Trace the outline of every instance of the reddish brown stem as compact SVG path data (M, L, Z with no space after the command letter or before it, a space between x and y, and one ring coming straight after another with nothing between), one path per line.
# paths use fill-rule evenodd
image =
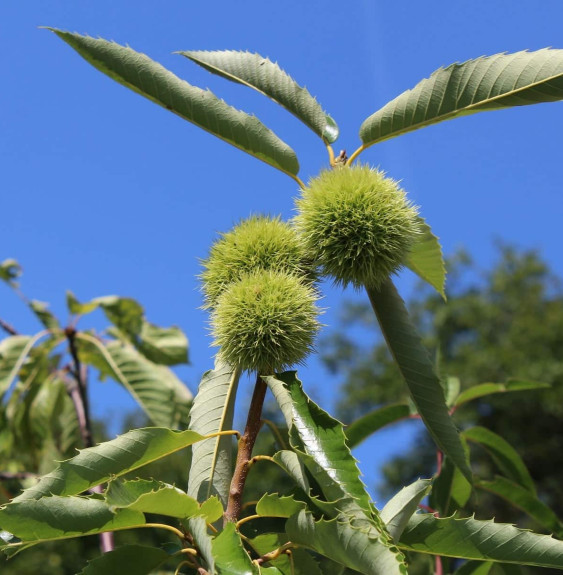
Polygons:
M262 423L261 418L262 408L267 388L266 383L258 376L256 382L248 414L247 421L244 433L238 443L238 450L235 468L230 488L227 508L224 515L225 522L236 522L241 512L243 492L250 465L249 465L252 455L252 451L259 431Z
M435 556L435 575L443 575L443 570L441 558L440 556Z
M0 320L0 328L1 328L10 335L14 336L18 334L17 330L11 325L3 320L1 318Z

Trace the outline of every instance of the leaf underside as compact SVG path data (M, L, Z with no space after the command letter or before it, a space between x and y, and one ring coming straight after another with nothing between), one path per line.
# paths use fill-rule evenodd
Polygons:
M360 137L365 147L432 124L477 112L563 100L563 50L553 49L543 49L535 52L523 51L511 54L498 54L454 64L437 70L428 78L423 80L412 89L404 92L365 120L360 128Z
M229 143L290 175L296 175L299 170L299 164L294 151L255 117L233 108L210 92L191 85L145 55L115 43L50 28L58 36L72 47L93 66L119 83L169 110Z
M314 97L310 94L306 88L300 86L284 71L277 64L258 54L246 52L227 50L229 51L184 51L178 52L211 72L227 79L250 87L267 96L285 108L304 123L327 143L332 143L337 139L339 131L335 122L322 108Z

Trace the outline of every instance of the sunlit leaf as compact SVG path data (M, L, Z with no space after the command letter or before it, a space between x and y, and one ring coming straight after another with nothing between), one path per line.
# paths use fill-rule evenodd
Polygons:
M185 335L181 329L177 327L161 328L144 320L142 326L139 336L140 340L137 346L139 350L146 358L155 363L169 366L188 363L188 341Z
M446 270L441 246L439 242L439 238L433 234L430 227L423 218L419 217L420 235L411 249L404 264L422 279L431 285L445 300L446 296L445 292Z
M477 520L473 518L437 518L432 514L416 514L411 518L398 544L400 548L430 554L468 559L522 564L563 569L563 541L557 541L549 536L539 535L529 531L518 529L511 525Z
M22 273L22 269L18 262L14 259L7 259L0 262L0 280L4 281L13 287L19 286L15 280L20 277Z
M186 447L204 439L201 435L192 431L179 432L163 428L144 428L130 431L112 440L81 451L73 458L60 463L53 471L41 478L38 484L23 491L14 501L20 501L39 498L51 495L75 495L83 492L112 478L117 477Z
M215 564L220 573L232 575L259 575L259 569L252 561L244 547L240 536L236 531L234 523L227 523L222 532L213 539L212 544L212 548Z
M394 540L398 540L402 533L410 518L417 510L419 504L424 497L430 492L433 480L419 479L417 481L399 491L385 506L380 513L381 518L387 526L387 530Z
M297 485L299 487L307 494L310 490L310 485L307 477L306 470L303 463L294 451L286 450L282 450L274 454L273 458L275 463L276 463L290 476Z
M409 406L405 404L394 404L378 408L356 420L345 429L346 436L348 440L348 444L350 448L355 447L384 426L394 423L410 416L411 414Z
M60 330L60 326L59 322L55 316L48 310L48 304L37 300L33 300L29 302L29 306L39 320L45 328L52 330Z
M181 51L180 53L209 71L232 81L248 86L269 97L292 113L303 122L327 143L332 143L337 139L339 131L335 121L327 114L323 110L319 104L306 88L300 86L284 71L277 64L253 52L230 51Z
M457 430L449 414L445 399L444 392L427 352L402 300L390 279L378 289L366 287L368 294L390 351L406 382L415 405L426 427L439 448L450 457L471 483L472 477Z
M240 370L220 361L213 369L205 373L202 379L191 409L189 429L205 435L232 429L235 399L240 375ZM188 483L188 494L199 500L206 500L212 495L217 495L226 507L232 474L233 436L228 435L205 440L192 448L192 460Z
M191 85L145 55L115 43L63 31L50 29L73 48L92 65L118 82L229 143L290 175L296 175L299 170L299 165L294 151L256 118L229 106L210 92Z
M457 398L455 403L456 407L475 399L493 394L511 392L530 390L537 390L549 388L549 384L537 382L513 380L510 380L505 383L485 383L473 386L463 391Z
M0 341L0 397L7 391L30 350L32 346L32 337L17 335L8 337Z
M487 110L495 110L544 102L553 102L563 99L563 50L543 49L535 52L523 51L511 54L498 54L454 64L437 70L428 78L423 80L412 89L401 94L365 120L360 129L360 136L365 147L376 143L438 122Z
M256 505L256 514L264 516L277 517L283 517L287 518L305 508L306 504L303 502L295 500L292 496L282 496L272 493L265 493Z

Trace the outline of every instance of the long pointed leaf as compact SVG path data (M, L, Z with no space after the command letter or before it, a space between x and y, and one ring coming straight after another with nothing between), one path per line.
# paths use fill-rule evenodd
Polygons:
M125 572L128 575L149 575L155 569L169 558L168 554L164 550L154 547L150 547L138 545L124 545L102 555L88 562L88 565L77 575L123 575Z
M487 396L492 394L542 389L549 388L550 384L535 382L515 380L510 380L505 383L485 383L473 386L459 394L455 401L455 406L458 407L463 404L474 399Z
M349 568L354 569L365 575L397 575L406 573L402 555L392 551L389 546L382 542L379 532L374 527L368 528L355 528L349 518L343 517L329 521L315 521L311 513L302 511L288 519L286 526L286 531L291 541L305 547L313 550Z
M438 237L433 234L430 227L423 218L419 217L419 226L421 231L420 235L408 254L405 264L408 268L429 284L446 300L445 290L446 272L441 245Z
M284 71L276 64L258 54L238 51L181 51L180 54L188 58L211 72L230 80L250 87L269 97L285 108L303 122L327 143L332 143L337 139L339 131L335 122L322 108L306 88L300 86Z
M93 66L116 81L169 110L229 143L290 175L296 175L299 170L299 164L294 151L256 118L229 106L209 91L200 89L180 79L171 72L145 55L115 43L54 29L50 29L72 47Z
M500 54L476 59L437 70L428 78L423 80L412 89L401 94L365 120L360 129L360 136L365 147L390 138L442 121L487 110L496 110L511 107L563 100L563 50L543 49L535 52L522 51L512 54Z
M381 428L387 425L408 417L411 413L409 406L405 404L394 404L379 408L361 417L348 426L345 431L348 441L349 448L355 447Z
M204 439L202 435L192 431L178 432L162 428L143 428L128 432L115 439L81 451L73 458L62 462L50 473L42 477L38 484L23 491L14 501L20 501L54 495L75 495L83 492L112 478L120 476Z
M431 514L416 514L411 518L398 544L400 548L429 554L478 560L531 565L563 569L563 542L525 530L518 529L511 525L477 520L473 518L437 518Z
M218 363L214 369L205 373L201 382L191 410L189 429L204 435L232 429L235 399L240 375L240 370L225 363ZM223 504L226 506L232 473L233 440L231 436L221 436L205 440L193 446L191 467L189 473L188 494L200 501L207 499L213 495L218 495Z
M421 417L429 432L440 449L451 458L471 483L472 477L459 435L449 414L442 386L434 371L432 363L410 318L406 307L390 279L379 288L366 288L388 346L408 386L412 398Z
M76 337L81 343L86 343L84 359L86 363L92 363L125 387L144 410L155 425L173 428L185 427L187 423L187 416L192 398L192 394L170 369L165 366L155 364L147 359L131 345L115 340L105 344L97 338L85 333L78 333Z

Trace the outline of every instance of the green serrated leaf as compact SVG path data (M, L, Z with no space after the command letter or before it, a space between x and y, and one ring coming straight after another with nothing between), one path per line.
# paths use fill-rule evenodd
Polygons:
M109 483L105 498L112 511L124 508L140 511L144 513L151 513L180 518L186 518L201 513L198 502L180 489L168 484L154 480L141 480L125 481L117 479Z
M0 509L0 524L4 530L8 531L26 543L62 539L140 526L145 524L145 519L143 514L137 511L125 509L114 513L104 501L96 498L74 497L62 497L53 495L36 500L25 500L11 503Z
M355 460L346 444L346 437L341 423L333 418L308 398L294 372L286 372L275 376L268 376L263 378L271 389L285 417L290 433L290 441L293 447L309 456L319 468L329 471L326 484L320 486L328 500L333 501L347 495L355 500L368 518L371 514L370 498L360 478L360 473ZM304 460L306 466L309 460Z
M29 304L30 308L45 328L52 330L60 330L60 326L59 322L56 318L48 309L48 304L37 300L32 300Z
M445 288L446 278L446 270L441 246L439 242L439 238L433 234L430 227L423 218L419 217L418 219L421 232L410 252L404 264L422 279L428 283L446 300Z
M418 479L417 481L399 491L385 506L380 513L381 519L385 522L388 532L395 541L399 539L410 518L417 510L419 504L422 500L430 491L432 487L432 480L424 479Z
M217 568L220 574L231 575L259 575L259 569L252 561L244 547L240 536L236 530L234 523L227 523L221 533L213 539L212 544L213 557Z
M66 295L66 301L68 310L72 314L80 314L82 315L90 313L95 310L99 307L99 303L95 300L85 303L80 303L74 294L69 290L67 290Z
M207 522L212 524L219 520L223 515L224 509L219 498L217 496L213 496L201 503L200 508L199 514L204 516Z
M225 363L220 362L215 365L215 369L205 373L202 379L191 409L189 429L205 435L232 429L235 399L241 371ZM217 495L226 507L232 474L233 437L229 436L221 436L203 441L192 448L192 458L187 491L189 495L200 500L208 499L212 495Z
M507 477L525 488L531 493L535 495L536 491L534 483L521 457L509 443L497 434L483 427L476 426L465 430L462 435L467 440L479 444L490 454L500 471Z
M280 466L294 481L305 493L309 493L310 489L309 481L307 477L306 470L302 462L294 451L282 450L274 454L273 458L274 462Z
M403 93L366 119L360 128L360 137L365 147L432 124L482 111L503 109L509 107L557 101L563 99L563 50L543 49L535 52L523 51L511 54L498 54L454 64L436 71L428 78L423 80L412 89Z
M22 269L19 263L14 259L4 259L0 264L0 279L6 282L12 287L17 287L18 283L14 281L22 275Z
M311 513L305 511L302 511L288 519L286 525L286 530L290 540L294 543L317 552L349 568L354 569L365 575L393 575L406 574L406 568L402 555L382 541L379 533L373 526L358 528L354 526L349 517L344 516L328 521L315 521Z
M455 403L456 407L475 399L493 394L511 392L530 390L536 390L550 388L550 384L537 382L514 380L510 380L505 383L485 383L473 386L462 392L457 398Z
M182 80L162 66L141 53L115 43L54 29L50 29L73 48L93 66L119 83L160 105L238 148L292 176L299 172L299 164L294 151L256 118L229 106L209 91L200 89Z
M173 428L186 427L189 409L191 405L192 395L188 389L169 368L150 362L131 345L120 341L111 341L105 344L94 336L84 333L77 333L76 338L79 343L79 353L84 362L100 369L125 387L144 410L155 425Z
M439 448L458 466L468 481L472 482L472 474L467 462L461 441L446 404L444 392L427 352L402 300L390 279L379 288L366 288L388 346L406 382L415 405L426 427Z
M521 510L535 520L543 527L560 538L563 538L563 524L552 510L544 503L528 490L520 485L503 477L497 476L493 481L479 481L476 485L476 487L494 494L502 498L510 504Z
M227 79L250 87L267 96L290 112L303 122L327 143L332 143L337 139L339 132L335 122L321 107L314 97L310 94L306 88L300 86L284 71L277 64L258 54L246 52L230 51L184 51L178 52L211 72Z
M263 516L276 517L283 517L287 518L301 510L306 508L306 504L303 502L295 500L292 496L281 496L277 494L265 493L256 505L256 514Z
M24 491L13 501L34 500L50 495L75 495L83 492L110 479L124 474L202 440L203 436L192 431L179 432L163 428L143 428L130 431L110 441L83 450L76 456L59 464L53 471L46 475L34 486Z
M383 427L389 424L394 423L410 416L411 411L408 405L402 404L394 404L378 408L356 420L345 429L349 447L354 448L374 433Z
M137 346L139 350L146 358L155 363L169 366L188 363L188 342L187 338L181 329L177 327L162 328L143 320L141 331L139 335L140 341Z
M88 565L77 575L122 575L126 573L128 575L149 575L152 571L163 563L169 558L167 553L161 549L139 545L124 545L102 555L88 562Z
M513 563L563 569L563 542L525 530L518 529L511 525L477 520L473 518L437 518L432 514L416 514L411 519L404 532L398 545L402 549L442 556L506 563Z

